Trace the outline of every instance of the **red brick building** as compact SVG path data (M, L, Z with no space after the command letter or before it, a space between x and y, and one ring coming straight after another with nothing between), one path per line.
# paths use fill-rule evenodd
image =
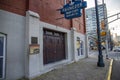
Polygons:
M86 10L82 9L82 16L78 18L71 19L69 20L65 19L63 14L60 14L60 10L59 12L58 9L62 8L64 4L64 0L0 0L0 40L1 50L0 56L3 58L0 58L0 78L15 80L19 78L24 77L32 78L39 75L49 71L59 65L66 64L73 62L85 57L86 56L85 47L85 33L86 35L85 28L85 11ZM69 0L67 0L67 3L69 3Z

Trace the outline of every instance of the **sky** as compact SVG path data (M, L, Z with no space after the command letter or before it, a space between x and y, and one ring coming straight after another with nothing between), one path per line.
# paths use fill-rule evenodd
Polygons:
M120 0L104 0L104 1L106 4L108 12L120 11ZM94 1L96 0L84 0L87 1L87 8L94 7L95 6L95 2ZM98 4L102 3L102 0L98 0Z
M115 14L119 12L120 12L120 0L104 0L104 1L106 4L108 16ZM87 1L87 8L95 7L95 0L85 0L83 1ZM109 24L109 28L112 27L116 26L120 26L120 19L114 22ZM100 4L102 3L102 0L97 0L99 5ZM110 19L109 17L108 21L112 20ZM119 16L120 16L120 15L119 14Z

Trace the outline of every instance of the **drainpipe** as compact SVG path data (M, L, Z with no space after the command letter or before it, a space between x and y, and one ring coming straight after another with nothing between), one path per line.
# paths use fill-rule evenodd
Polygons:
M88 58L89 52L89 48L88 45L89 47L88 42L88 37L86 31L86 15L85 17L86 13L85 15L85 9L83 9L83 18L84 28L85 40L85 57Z

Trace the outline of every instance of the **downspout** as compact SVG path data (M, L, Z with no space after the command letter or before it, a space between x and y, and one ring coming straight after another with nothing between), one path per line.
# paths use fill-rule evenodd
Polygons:
M84 28L85 40L85 56L87 59L89 54L89 50L88 37L86 31L86 15L85 17L86 13L85 15L85 9L83 9L83 15L84 13L83 18Z
M86 31L86 19L85 8L83 10L83 18L84 28L85 40L85 57L88 58L89 52L89 51L88 38ZM85 0L81 0L83 1Z
M29 41L28 43L29 39L29 27L28 26L30 25L27 24L28 20L27 14L28 16L27 11L29 11L29 0L26 0L26 16L25 14L26 18L25 31L25 45L24 56L25 60L24 64L25 66L24 67L25 71L24 69L25 78L28 78L29 76L29 58L28 51L29 45L28 47Z

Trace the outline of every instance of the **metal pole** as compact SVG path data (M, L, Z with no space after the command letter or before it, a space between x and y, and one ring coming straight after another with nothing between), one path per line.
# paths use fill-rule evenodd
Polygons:
M106 25L104 25L106 32L106 41L105 39L106 47L106 59L108 59L108 26L105 24L107 23L105 19L107 17L105 11L104 7L105 8L104 0L102 0L103 8L104 20L104 24Z
M97 0L95 0L95 4L96 16L97 29L98 41L98 50L99 52L97 66L100 67L104 67L105 66L103 61L103 57L101 47L101 42L100 29L99 19L98 8Z
M66 5L66 0L64 0L64 5Z

